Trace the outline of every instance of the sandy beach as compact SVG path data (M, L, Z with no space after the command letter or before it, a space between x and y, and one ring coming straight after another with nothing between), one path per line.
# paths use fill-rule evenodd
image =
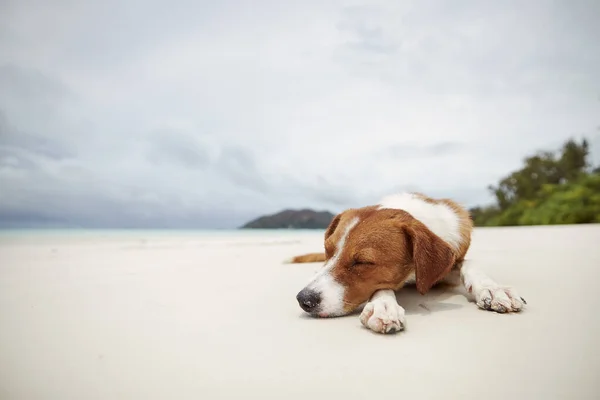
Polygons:
M386 337L364 329L356 315L333 319L306 318L294 297L320 265L316 264L292 265L282 263L288 256L322 249L321 232L244 233L232 235L196 236L192 233L125 233L3 234L0 239L0 400L182 399L385 399L600 399L600 295L600 225L477 229L470 254L496 281L516 287L529 304L521 314L505 315L480 310L457 290L437 289L423 297L410 287L397 296L407 312L407 331Z

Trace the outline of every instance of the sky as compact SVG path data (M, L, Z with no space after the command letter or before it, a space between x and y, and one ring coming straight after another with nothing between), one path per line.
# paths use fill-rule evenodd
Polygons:
M0 226L57 226L125 228L234 228L258 216L294 207L334 211L376 203L383 195L403 190L417 190L432 196L451 197L469 207L493 202L487 187L520 166L523 158L539 150L556 150L569 137L590 139L593 163L600 164L600 7L599 1L376 1L262 1L122 0L90 1L4 0L0 2Z

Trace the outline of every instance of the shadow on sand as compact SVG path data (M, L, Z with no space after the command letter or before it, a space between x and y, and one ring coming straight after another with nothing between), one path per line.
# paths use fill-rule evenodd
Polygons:
M457 296L466 296L470 301L469 297L461 286L454 286L442 283L432 288L427 294L421 295L416 289L415 285L408 285L404 287L396 293L396 297L399 304L404 308L407 315L416 314L425 315L429 313L455 310L464 307L464 304L460 304L445 302L447 299Z

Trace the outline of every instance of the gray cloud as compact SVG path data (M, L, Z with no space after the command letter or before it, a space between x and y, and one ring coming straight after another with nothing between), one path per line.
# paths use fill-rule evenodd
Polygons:
M437 196L451 196L471 206L491 200L486 187L519 165L524 156L539 149L555 149L570 135L591 137L593 162L600 164L599 115L600 26L594 18L600 10L597 2L552 3L540 2L494 4L472 1L437 4L385 1L375 6L348 6L343 2L267 3L163 1L55 2L27 1L0 3L0 154L0 224L11 225L41 223L86 226L234 227L258 215L290 207L311 207L335 211L376 201L381 196L395 190L419 190Z
M0 65L0 86L5 96L13 96L18 92L18 96L12 100L13 104L17 102L24 104L28 102L34 102L38 104L44 104L50 107L53 102L65 99L68 95L68 90L64 85L57 81L50 79L38 70L10 64Z
M256 161L250 149L244 148L240 146L228 145L222 148L215 166L219 171L224 176L240 188L249 188L259 192L266 190L267 185L257 167Z
M20 132L10 126L1 109L0 111L0 150L6 154L25 155L28 153L33 153L42 156L58 160L66 159L74 156L67 148L60 143L44 137L24 132Z
M409 158L418 158L423 159L428 157L450 155L458 153L466 148L465 144L456 142L442 142L430 145L398 144L386 147L381 151L382 155L386 154L396 158L400 158L404 159Z
M188 136L176 131L157 131L152 134L147 155L150 162L158 164L167 163L177 164L190 169L202 169L208 166L211 162L209 152L200 140L192 136Z
M346 44L348 50L353 51L377 54L388 54L397 52L400 45L398 41L387 35L387 32L376 22L385 11L378 7L368 6L353 6L342 9L342 16L341 20L337 25L338 29L344 33L349 33L351 37ZM365 58L368 63L368 57Z

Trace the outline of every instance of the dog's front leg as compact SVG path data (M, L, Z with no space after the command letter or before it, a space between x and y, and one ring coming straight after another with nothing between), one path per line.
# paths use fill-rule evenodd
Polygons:
M406 326L405 315L405 311L397 302L394 290L378 290L372 296L369 301L365 306L360 316L361 323L366 327L378 333L391 333L403 330Z
M508 286L500 285L475 266L472 261L466 260L462 263L460 271L461 280L467 292L473 294L477 306L485 310L495 311L501 313L521 311L526 303L524 299L518 294L514 288Z

